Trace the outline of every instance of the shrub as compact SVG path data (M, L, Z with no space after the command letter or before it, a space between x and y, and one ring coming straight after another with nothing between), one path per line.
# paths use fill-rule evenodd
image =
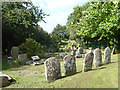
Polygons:
M11 67L18 67L22 65L24 65L24 63L22 61L18 60L13 60L15 61L11 61L10 64Z
M26 39L26 42L21 44L20 46L19 46L22 51L23 52L27 54L28 56L29 57L30 57L34 55L38 55L39 52L42 52L40 43L39 43L34 40L30 38Z

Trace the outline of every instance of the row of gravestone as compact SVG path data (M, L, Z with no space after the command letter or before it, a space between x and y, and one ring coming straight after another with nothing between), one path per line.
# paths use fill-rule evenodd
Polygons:
M44 63L45 67L45 71L46 79L48 82L52 82L56 80L57 79L61 78L61 72L60 61L55 57L50 57L52 58L48 58ZM86 55L85 54L83 65L83 72L84 72L88 71L92 69L93 59L93 57L95 61L94 62L94 66L97 67L101 66L102 64L102 57L101 50L98 48L94 50L94 54L91 49ZM65 76L69 76L72 75L76 73L76 65L75 54L73 54L73 51L72 53L67 55L63 58L64 62L64 70ZM104 59L104 64L107 64L111 62L111 51L109 47L107 47L104 52L104 57L105 61Z
M11 48L11 57L8 57L8 61L12 60L16 60L17 59L22 61L25 62L28 60L27 54L19 54L20 51L18 47L15 46ZM62 58L67 54L61 54L47 53L39 53L38 55L41 57L49 58L50 57L55 57L53 56L57 57Z
M18 47L15 46L11 48L11 52L12 60L16 60L16 59L20 60L24 62L28 60L27 54L19 54L20 51ZM11 57L8 57L8 60L11 60Z
M20 50L18 47L15 46L11 48L11 55L13 60L19 59L19 60L23 61L27 61L28 59L27 54L19 54ZM83 53L83 49L79 43L78 48L78 49L76 53L76 56L80 57L80 53L81 55ZM49 58L47 57L56 56L54 54L48 53L44 53L43 56ZM74 46L76 46L72 44L72 49L73 47ZM60 57L61 57L61 56L60 55ZM10 57L10 59L11 59L11 58Z

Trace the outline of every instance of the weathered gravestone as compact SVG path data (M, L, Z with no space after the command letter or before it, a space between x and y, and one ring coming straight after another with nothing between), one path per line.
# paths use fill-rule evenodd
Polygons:
M27 54L21 54L19 55L18 56L18 60L20 60L24 62L28 60Z
M50 57L52 58L49 58L44 62L45 66L45 71L46 79L48 82L52 82L55 81L55 80L60 78L61 77L61 73L60 64L59 60L54 57Z
M74 57L78 58L82 58L83 50L83 46L82 48L80 44L79 43L78 48L76 52L76 56Z
M71 55L75 56L76 49L75 51L76 46L72 43L71 47L72 47L71 51Z
M83 54L83 46L82 48L80 43L78 46L78 48L76 54L77 55Z
M104 53L104 64L107 64L111 62L111 51L109 47L106 47Z
M72 49L70 54L66 55L64 58L64 70L65 76L67 76L72 75L76 73L76 67L75 54L74 45L72 45Z
M14 60L18 58L19 50L19 48L17 47L12 47L11 51L11 55L13 59Z
M87 72L86 71L92 70L92 67L94 55L91 49L85 56L83 64L83 72Z
M98 48L97 47L94 51L94 66L97 67L101 66L102 64L102 57L101 50Z
M72 75L76 73L76 65L75 56L70 54L69 54L65 56L64 59L64 70L65 76L67 76Z
M7 75L0 72L0 87L4 87L10 85L11 82L9 82L13 79Z

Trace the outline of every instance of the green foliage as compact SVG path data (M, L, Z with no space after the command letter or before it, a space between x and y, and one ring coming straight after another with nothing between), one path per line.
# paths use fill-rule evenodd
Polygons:
M38 42L42 44L40 45L45 45L49 46L52 42L50 35L45 31L44 31L42 27L38 26L34 26L31 30L29 36L30 38L34 39Z
M34 40L30 38L29 38L25 40L27 41L26 42L21 44L20 46L19 46L22 51L24 51L24 53L27 53L28 57L30 57L34 55L38 55L39 52L42 52L41 46L40 43L39 43Z
M52 30L51 36L56 42L57 43L62 41L60 40L69 39L69 32L66 27L67 26L63 26L59 24L57 24L53 31Z
M78 6L75 7L73 13L68 17L68 21L67 24L69 29L72 28L74 28L72 32L76 32L77 35L75 36L78 37L79 35L80 40L85 43L88 44L89 42L93 44L94 46L93 42L101 41L105 42L106 40L106 44L102 44L105 46L108 45L112 45L117 44L115 45L119 46L118 38L120 34L120 26L118 22L119 22L120 11L119 9L120 7L119 2L89 2L84 5L80 7Z
M42 21L46 22L44 20L45 16L49 16L47 15L43 12L43 11L39 9L39 7L33 5L32 2L3 2L2 5L2 42L3 40L2 45L3 46L2 49L4 53L7 48L9 52L12 46L17 46L21 44L21 43L25 41L25 39L31 37L32 33L33 35L34 33L35 28L34 30L33 28L38 26L37 22Z
M23 65L25 64L21 61L19 60L15 60L10 62L10 67L18 67Z

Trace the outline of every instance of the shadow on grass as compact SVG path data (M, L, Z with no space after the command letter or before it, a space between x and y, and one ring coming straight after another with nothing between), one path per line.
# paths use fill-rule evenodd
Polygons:
M112 63L116 63L120 61L115 61L117 62L110 62ZM109 62L109 64L110 64L110 63Z
M99 68L100 67L93 69L90 71L98 70L105 69L107 67L103 67Z
M65 76L66 75L62 76L61 77L60 79L71 76L76 75L78 73L82 73L82 71L78 71L80 72L77 72L71 75Z
M101 66L103 66L106 65L104 66L114 63L118 63L120 61L114 61L116 62L112 62L105 64L103 63Z

